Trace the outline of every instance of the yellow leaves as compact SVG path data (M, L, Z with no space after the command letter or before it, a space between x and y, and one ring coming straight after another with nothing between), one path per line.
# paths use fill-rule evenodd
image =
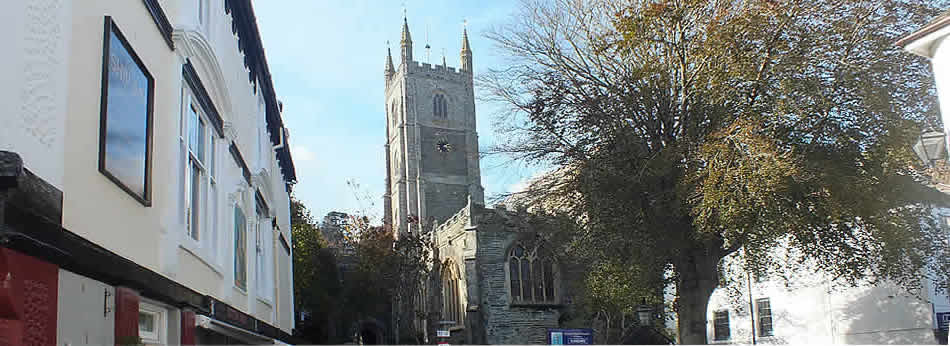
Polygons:
M659 14L663 12L668 8L667 4L663 3L650 3L648 7L647 13L650 14L655 15Z
M772 212L778 201L786 199L792 183L801 170L793 153L781 149L776 141L768 135L759 125L748 120L738 120L729 126L709 136L708 140L698 149L693 158L698 164L687 178L693 198L689 200L695 220L694 224L700 231L713 232L719 231L725 227L742 231L753 231L760 217Z

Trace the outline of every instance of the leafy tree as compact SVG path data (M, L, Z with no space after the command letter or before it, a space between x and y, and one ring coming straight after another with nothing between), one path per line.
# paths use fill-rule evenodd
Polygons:
M346 237L353 246L354 269L346 273L343 281L344 289L344 300L348 310L353 311L356 322L371 318L391 321L392 336L396 343L405 341L422 342L418 338L421 332L416 328L422 305L421 301L424 281L428 274L431 257L431 247L425 234L404 234L397 240L389 227L372 225L370 218L363 216L351 216L345 231Z
M680 343L706 344L706 313L709 297L720 281L720 260L744 248L749 268L761 270L769 265L768 252L778 246L794 247L826 271L849 282L887 280L909 285L918 283L920 270L948 252L930 217L930 204L945 197L919 184L911 145L923 127L939 127L932 79L928 62L900 51L893 43L937 14L942 5L936 0L648 0L608 1L557 0L552 2L526 2L510 23L487 34L510 59L511 65L479 78L489 98L508 106L499 119L502 142L492 151L560 168L552 175L536 182L527 193L583 222L577 236L585 255L607 264L612 256L624 256L622 263L636 263L637 282L655 292L668 280L676 284ZM945 283L947 269L934 270Z
M314 219L304 204L292 196L291 201L291 225L292 229L295 311L307 313L307 319L298 321L297 329L301 331L303 337L313 342L334 343L338 342L335 322L339 320L341 311L343 307L340 303L341 289L336 258L333 252L328 248Z

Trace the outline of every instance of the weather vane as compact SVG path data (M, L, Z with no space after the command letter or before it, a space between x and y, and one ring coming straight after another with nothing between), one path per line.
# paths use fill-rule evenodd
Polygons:
M430 51L431 47L429 43L429 24L427 20L426 27L426 44L424 48L425 48L426 52L426 63L431 63L430 60Z

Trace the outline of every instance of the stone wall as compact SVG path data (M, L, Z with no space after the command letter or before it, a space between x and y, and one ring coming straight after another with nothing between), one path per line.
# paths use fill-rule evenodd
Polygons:
M541 220L529 218L522 214L500 210L486 209L476 204L465 207L436 229L440 261L450 261L459 265L464 272L462 280L467 291L463 299L467 312L464 330L453 330L453 339L464 333L467 343L510 344L543 344L547 342L547 328L559 328L562 312L570 308L573 288L566 278L579 277L575 267L560 263L561 282L557 289L561 297L560 304L541 306L512 305L509 298L506 267L509 248L517 241L533 242L539 233L547 232Z
M533 237L533 232L515 229L504 223L483 223L478 225L478 270L481 276L480 285L486 342L490 344L547 344L547 328L557 328L560 315L559 309L554 307L522 307L512 306L509 299L506 269L508 248L515 242L526 237ZM495 213L491 209L485 213Z
M432 218L441 223L463 208L464 208L467 201L468 187L464 185L448 184L426 182L425 187L426 213L427 217Z
M422 134L421 138L422 144L421 152L422 160L422 170L424 174L428 173L446 175L464 176L468 174L468 165L466 153L467 149L466 137L464 131L454 130L447 130L438 128L422 126L421 128Z

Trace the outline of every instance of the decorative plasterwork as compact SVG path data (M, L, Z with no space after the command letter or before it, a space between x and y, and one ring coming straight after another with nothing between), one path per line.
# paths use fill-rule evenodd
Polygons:
M223 126L225 137L228 141L236 142L238 138L238 132L233 122L231 121L224 121Z
M228 194L228 200L230 204L237 204L243 207L244 205L244 193L250 189L250 185L245 182L244 180L240 180L238 184L235 187L234 191Z
M191 61L199 72L203 72L202 77L207 77L202 81L206 82L206 87L211 98L220 109L225 118L233 115L233 107L229 95L231 95L218 58L212 46L201 32L191 29L178 29L173 32L172 37L178 45L178 52L184 58Z
M258 172L252 175L252 181L256 186L260 186L265 188L269 188L270 175L268 170L265 168L261 168Z

